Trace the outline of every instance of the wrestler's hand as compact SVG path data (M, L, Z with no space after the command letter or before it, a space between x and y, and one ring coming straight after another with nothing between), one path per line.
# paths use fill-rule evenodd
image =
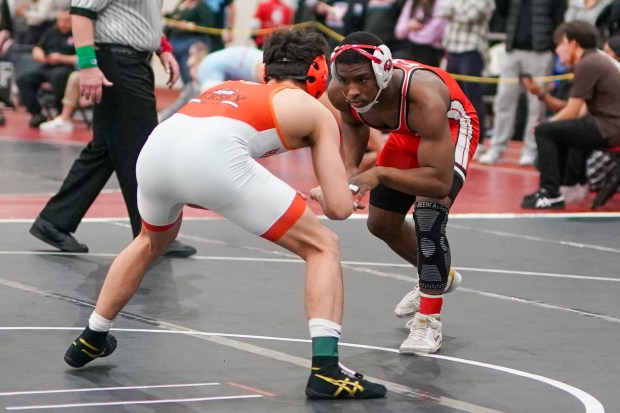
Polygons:
M376 173L377 168L374 167L349 179L350 187L353 186L358 189L357 195L357 199L361 200L367 192L377 187L380 183ZM358 205L357 209L361 209L362 205Z
M357 197L357 194L358 196L360 190L359 187L353 184L349 184L349 189L354 197L353 204L354 211L365 208L365 205L360 203L361 199L361 197ZM357 198L359 199L354 199Z
M109 81L98 67L80 69L78 73L79 79L79 85L80 95L95 105L100 102L102 97L103 86L109 87L113 85L113 83Z
M311 199L312 199L321 203L321 199L323 199L322 188L319 186L316 187L312 188L309 193Z
M165 71L169 76L169 78L166 84L170 89L175 84L179 77L180 73L179 65L172 53L168 52L163 52L159 54L160 60Z

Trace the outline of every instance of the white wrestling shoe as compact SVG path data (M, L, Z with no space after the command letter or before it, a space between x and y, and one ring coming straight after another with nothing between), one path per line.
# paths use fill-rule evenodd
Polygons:
M400 318L405 318L414 316L418 312L420 304L420 293L419 286L416 286L413 290L406 295L397 305L394 311L396 316ZM449 272L448 280L446 288L444 289L444 293L448 293L454 291L462 281L462 276L452 267Z
M403 354L434 354L440 349L442 341L442 336L441 329L440 314L426 315L417 312L413 319L409 320L406 325L410 329L410 333L406 340L400 345L399 352Z

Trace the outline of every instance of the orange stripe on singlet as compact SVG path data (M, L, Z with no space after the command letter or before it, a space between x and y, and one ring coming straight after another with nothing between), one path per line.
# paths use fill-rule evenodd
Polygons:
M260 236L270 241L275 242L281 238L301 217L307 207L306 203L299 194L297 194L289 207L281 217L264 233Z

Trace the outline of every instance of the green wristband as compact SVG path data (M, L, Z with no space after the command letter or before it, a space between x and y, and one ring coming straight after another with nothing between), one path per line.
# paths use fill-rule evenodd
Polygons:
M83 69L88 68L97 67L97 60L95 52L95 49L93 45L88 45L79 47L75 50L78 58L78 69Z

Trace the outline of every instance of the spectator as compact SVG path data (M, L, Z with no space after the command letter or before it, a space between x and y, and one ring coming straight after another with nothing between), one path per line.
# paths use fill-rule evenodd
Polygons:
M569 0L567 11L566 10L564 21L566 22L576 20L586 21L596 26L599 31L600 36L599 39L601 47L604 41L608 36L606 25L598 19L602 12L611 4L612 0Z
M13 19L9 5L9 0L0 0L0 31L6 31L10 34L14 33L13 32Z
M135 237L141 232L142 224L137 204L137 184L135 167L139 152L157 123L156 103L154 93L154 75L149 61L152 53L157 51L163 66L170 76L168 86L172 86L178 78L178 65L170 51L170 47L162 36L161 9L163 0L150 0L146 2L104 2L93 0L73 0L71 9L73 29L79 69L80 93L95 105L93 109L93 129L92 140L87 144L71 167L57 194L49 200L31 227L30 234L64 252L88 252L88 247L80 243L72 236L86 213L112 174L116 173L129 215L132 232ZM175 240L165 252L165 256L186 257L196 253L196 249ZM135 30L126 31L130 24L135 26Z
M316 20L316 6L319 0L298 0L297 5L294 16L294 23L301 23Z
M202 60L208 53L208 46L202 42L196 42L190 46L187 64L192 81L184 86L178 98L170 105L158 113L158 121L161 122L167 119L185 104L200 93L200 83L198 79L198 67Z
M27 25L27 27L24 39L22 39L24 44L33 45L37 44L41 36L49 27L53 26L57 11L61 9L68 9L70 1L64 0L31 0L29 5L25 6L27 3L21 2L19 7L16 10L16 14L24 17Z
M446 71L450 73L481 77L485 62L484 56L488 47L488 30L489 22L495 9L495 4L493 0L441 0L437 15L448 21L443 38L443 46L447 53L447 60ZM471 82L459 82L461 88L476 110L479 120L481 142L487 131L487 114L486 107L483 97L483 89L481 83Z
M494 103L494 111L493 134L488 151L479 158L480 163L493 164L500 162L514 128L518 101L522 89L518 83L511 83L509 79L516 79L522 72L529 72L533 77L547 76L551 73L553 65L553 33L556 27L562 23L566 7L566 0L496 0L498 14L507 18L506 58L500 74L500 81ZM524 142L519 161L519 165L533 165L537 159L536 142L532 132L534 127L542 118L544 114L539 100L533 96L528 97L528 113L525 129Z
M596 20L596 27L604 27L605 31L605 38L607 39L613 36L620 34L620 0L614 0L604 8L601 12Z
M411 60L428 65L438 67L444 52L440 47L447 22L445 19L438 17L437 13L440 0L407 0L403 7L395 28L395 35L397 39L406 39L404 49L394 51L394 57Z
M400 48L395 37L394 29L406 0L370 0L365 4L364 21L362 30L376 35L383 40L384 44L393 50L396 50Z
M254 47L244 46L233 46L210 54L201 60L197 69L197 77L202 91L226 80L240 80L253 81L259 83L263 82L262 68L263 68L263 51Z
M210 51L214 52L222 49L233 40L233 29L235 22L235 11L234 0L204 0L214 14L214 28L222 29L221 35L209 35L210 41Z
M62 100L62 108L58 116L53 119L40 124L39 129L46 132L70 132L75 128L71 119L74 109L78 106L79 92L79 77L77 71L73 71L68 78Z
M18 77L17 82L21 101L31 116L29 127L35 128L48 119L41 113L42 109L38 99L38 94L41 84L49 82L56 100L56 106L60 112L62 106L61 101L66 85L69 76L74 69L77 61L71 30L71 17L68 10L57 12L56 24L45 31L32 51L32 58L41 65L36 68Z
M586 161L590 151L576 148L571 148L567 151L563 169L562 186L560 186L560 192L564 196L565 202L573 202L583 200L587 195L589 191L586 174ZM550 83L546 86L540 84L526 74L521 77L521 83L525 90L538 98L545 106L548 116L552 116L561 110L566 106L570 93L572 82L566 81L555 83Z
M564 21L567 22L575 20L579 20L586 21L594 25L595 25L599 16L604 9L610 4L612 0L569 0L569 4L564 17Z
M362 29L364 20L364 8L367 0L324 0L317 3L315 8L316 20L341 35L345 36L350 33ZM339 43L333 38L329 36L328 40L330 48L334 47Z
M560 191L563 167L568 151L572 149L591 150L620 145L620 108L617 104L617 97L620 93L620 73L614 61L597 50L598 38L597 30L592 24L581 21L573 21L562 24L556 31L555 38L557 43L556 52L563 63L574 68L574 76L570 96L565 107L545 122L536 127L535 133L539 156L540 185L538 191L524 197L520 207L530 209L563 209L566 201Z
M258 6L255 12L252 25L254 29L271 29L292 24L293 20L293 10L281 0L263 0ZM258 48L262 48L263 43L265 38L265 34L260 34L253 37Z
M167 37L172 46L173 54L179 65L181 78L185 86L192 81L187 63L190 48L193 43L200 41L210 46L210 40L209 36L201 32L197 27L213 27L215 23L215 18L213 13L209 7L201 0L181 0L172 12L165 14L165 17L178 21L167 28Z
M604 47L604 51L611 57L615 60L620 62L620 35L612 37L605 42Z

